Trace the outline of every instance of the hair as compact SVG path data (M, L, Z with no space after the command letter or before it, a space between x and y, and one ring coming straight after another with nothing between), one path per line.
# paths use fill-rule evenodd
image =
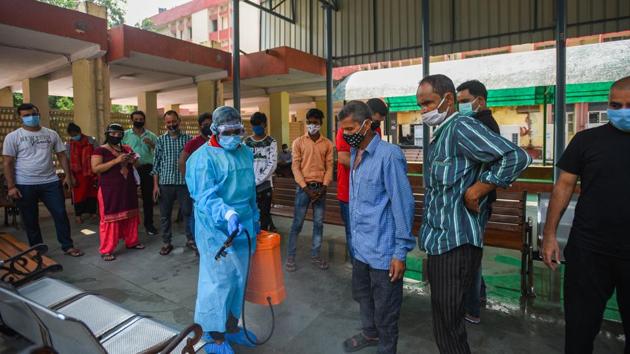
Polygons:
M37 106L31 103L22 103L22 104L18 106L16 110L18 114L18 116L21 111L31 110L35 110L33 111L39 112L39 110Z
M146 118L146 116L144 112L140 110L135 110L137 111L134 111L130 114L130 118L133 119L133 116L136 115L141 115L145 120Z
M347 103L341 110L338 115L338 120L341 121L349 117L352 118L355 122L362 123L367 119L371 119L373 114L373 113L369 106L365 103L357 100L354 100Z
M618 80L613 83L610 90L612 91L613 89L624 90L630 90L630 76L628 76Z
M386 104L382 99L378 98L372 98L367 101L367 104L372 111L374 113L378 113L382 116L387 116L389 109L388 111L388 107Z
M324 114L322 111L316 108L312 108L306 113L306 117L307 121L309 118L315 118L319 120L321 122L323 122Z
M420 85L425 84L425 83L431 85L434 93L436 93L442 97L447 93L451 93L455 97L456 93L455 87L453 81L448 77L444 75L440 74L436 74L434 75L430 75L424 78L420 81Z
M178 112L174 110L168 110L163 114L163 118L167 118L165 117L170 115L173 116L174 116L179 120L180 118Z
M288 145L286 144L282 144L282 148L286 148L284 147L288 148Z
M124 132L124 130L123 126L117 123L111 123L107 126L105 134L106 132L106 134L111 131L120 131Z
M267 118L265 114L261 112L256 112L251 116L250 121L252 126L253 124L254 126L259 125L266 124L267 122Z
M204 121L209 119L212 123L212 117L211 113L207 112L204 112L198 116L198 122L199 126L203 126L202 125Z
M75 132L80 133L81 133L81 129L78 125L73 122L72 122L68 124L67 129L67 133Z
M487 90L484 84L477 80L471 80L465 82L461 84L457 87L456 91L459 92L466 90L468 90L472 96L479 97L483 97L487 101L488 94Z

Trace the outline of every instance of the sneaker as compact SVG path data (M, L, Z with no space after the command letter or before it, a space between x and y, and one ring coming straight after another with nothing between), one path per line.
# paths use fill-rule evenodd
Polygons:
M470 323L475 324L479 324L480 322L480 317L476 317L469 314L466 314L464 319Z
M286 268L287 272L294 272L297 270L297 266L295 262L295 257L288 257L285 266L285 270Z
M146 233L151 236L154 236L158 234L158 231L154 226L150 225L146 227L145 226Z

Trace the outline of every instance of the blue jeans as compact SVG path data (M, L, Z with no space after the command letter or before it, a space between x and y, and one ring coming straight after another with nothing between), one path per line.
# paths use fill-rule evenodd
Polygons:
M43 243L43 240L39 223L39 209L38 202L42 201L52 216L55 226L57 239L64 251L74 247L68 217L65 206L65 199L61 183L56 181L51 183L36 185L16 185L22 196L20 199L16 200L16 204L19 209L21 216L29 242L30 246Z
M288 257L295 257L297 249L297 237L302 230L305 217L311 201L308 195L302 189L298 187L296 192L296 196L294 210L294 217L289 235L288 246ZM313 229L311 255L313 257L319 256L322 242L324 214L325 210L325 197L312 203L313 209Z
M343 202L344 201L339 201L341 216L345 226L346 241L347 245L348 254L351 260L354 258L354 254L352 244L351 242L352 240L350 225L349 207L349 203Z

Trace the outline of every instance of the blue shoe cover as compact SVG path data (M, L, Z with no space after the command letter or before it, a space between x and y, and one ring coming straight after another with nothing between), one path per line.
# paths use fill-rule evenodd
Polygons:
M212 339L209 343L204 346L205 352L209 354L234 354L234 351L230 345L227 341L225 341L221 344L220 345L215 342Z
M241 327L239 327L239 332L233 333L226 333L225 336L226 340L233 344L236 344L247 347L252 348L256 347L257 338L253 332L247 331L248 336L255 342L253 343L249 340L245 334L245 330Z

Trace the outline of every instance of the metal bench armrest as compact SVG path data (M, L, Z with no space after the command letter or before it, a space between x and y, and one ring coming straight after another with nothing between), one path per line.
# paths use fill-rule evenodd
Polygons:
M0 268L6 272L0 279L2 281L10 283L17 287L29 282L34 279L40 277L49 272L55 272L63 270L61 264L48 265L47 267L44 263L43 255L48 251L48 247L43 244L37 244L3 261L0 261ZM29 272L25 272L17 269L17 266L25 267L29 262L29 260L36 261L36 268Z
M194 346L201 339L203 331L200 325L196 324L192 324L179 333L177 336L169 340L156 345L143 351L138 354L167 354L171 352L180 345L180 343L186 340L186 345L182 349L181 353L174 353L177 354L195 354ZM193 337L189 337L190 333L195 335Z

